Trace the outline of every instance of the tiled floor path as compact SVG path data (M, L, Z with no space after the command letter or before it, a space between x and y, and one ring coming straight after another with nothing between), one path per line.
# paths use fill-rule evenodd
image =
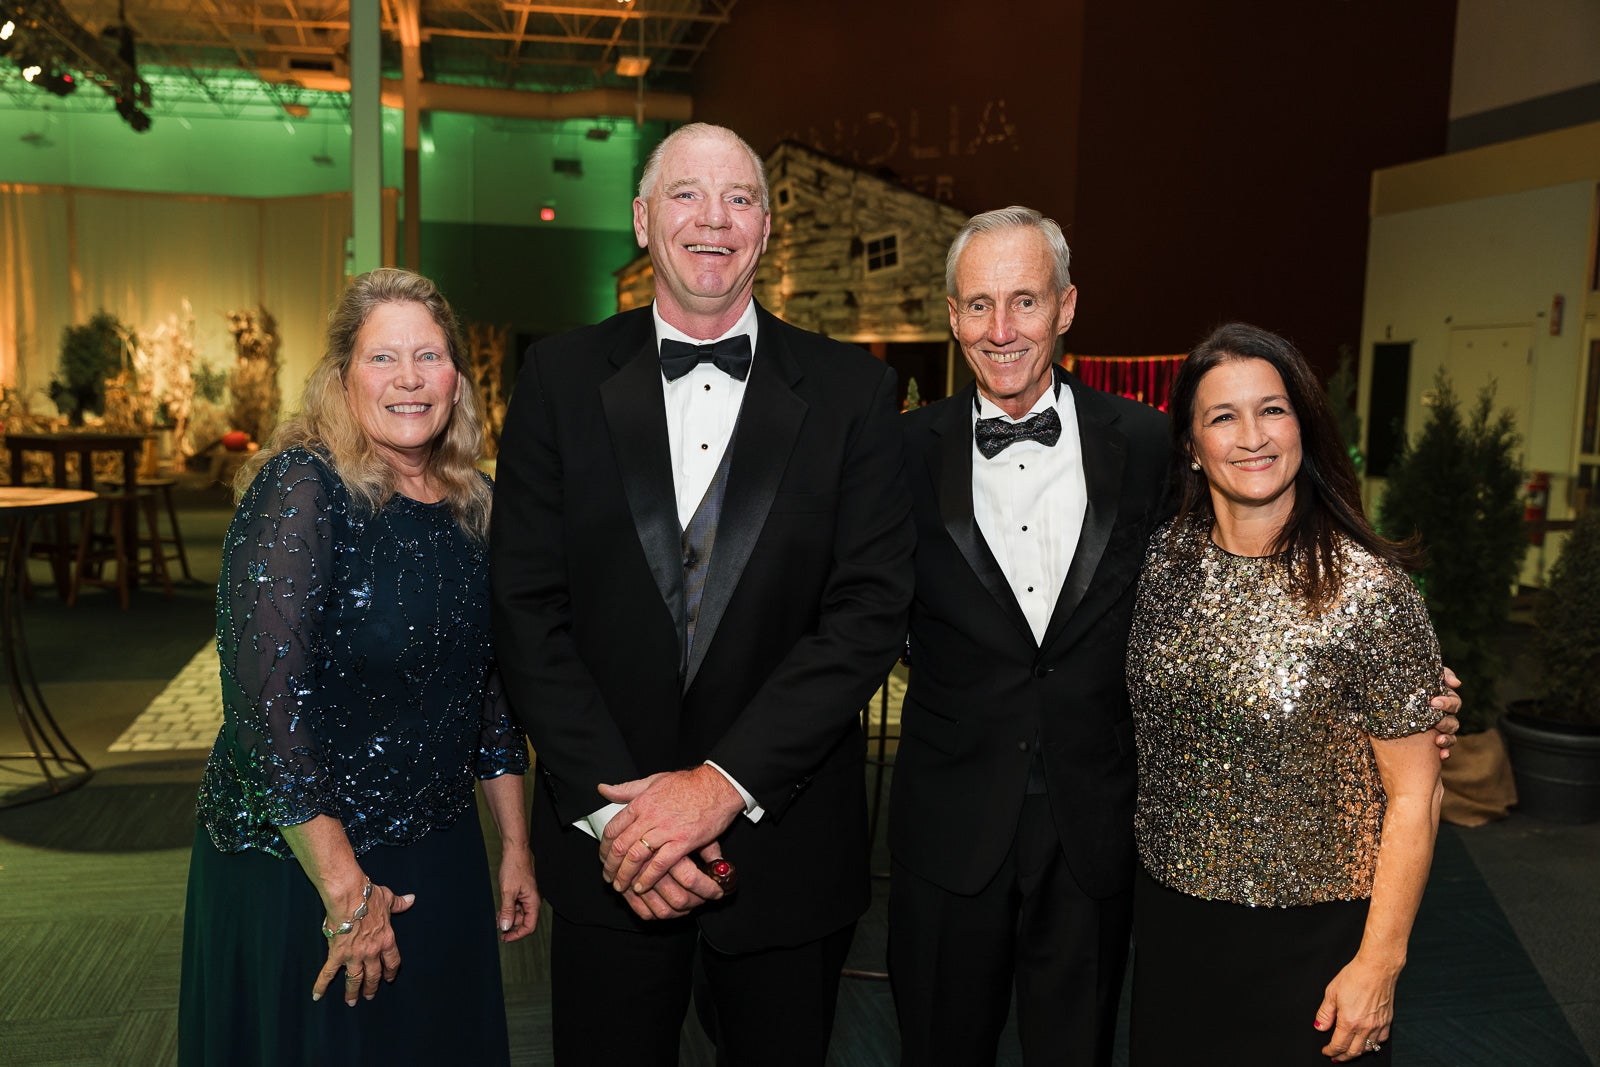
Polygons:
M214 641L208 641L171 682L109 747L112 752L210 749L220 727L222 717L220 700L217 655Z
M208 641L163 691L108 748L114 752L160 751L196 749L209 750L222 723L215 641ZM904 679L897 674L889 678L888 730L897 732L905 685ZM870 703L869 737L879 729L881 690Z

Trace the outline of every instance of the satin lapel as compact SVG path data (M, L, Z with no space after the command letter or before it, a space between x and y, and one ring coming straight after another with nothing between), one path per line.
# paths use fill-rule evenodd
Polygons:
M969 385L941 410L941 418L931 426L939 439L929 457L931 472L939 492L940 514L948 533L978 579L990 593L1006 616L1030 642L1034 641L1033 632L1005 576L976 523L974 512L972 483L973 477L971 414L976 389Z
M611 358L622 369L602 384L600 391L606 422L632 518L655 584L682 633L684 625L684 600L681 532L678 520L661 378L652 328L637 345L621 345Z
M808 407L792 388L802 377L801 367L782 338L783 325L771 315L761 312L757 349L733 440L728 481L684 682L685 692L693 683L767 519Z
M1071 388L1076 410L1088 501L1078 543L1044 637L1043 648L1059 639L1083 600L1095 576L1117 518L1123 472L1126 459L1126 440L1114 427L1116 415L1100 396L1073 377L1058 370L1064 382Z

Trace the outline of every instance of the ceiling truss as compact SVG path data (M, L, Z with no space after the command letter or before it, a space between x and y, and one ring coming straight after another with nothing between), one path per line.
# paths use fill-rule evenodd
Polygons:
M721 27L729 22L736 0L568 0L562 4L517 0L381 0L384 77L400 77L404 39L416 34L424 82L550 93L594 89L636 89L638 80L616 73L619 58L642 55L650 60L644 88L678 93L687 89L687 76ZM349 6L332 0L120 0L63 0L63 7L93 33L120 22L119 5L136 34L139 70L151 83L155 111L241 115L247 108L246 97L281 106L306 102L307 86L325 86L348 78ZM38 90L21 82L15 64L0 60L0 95L25 106Z

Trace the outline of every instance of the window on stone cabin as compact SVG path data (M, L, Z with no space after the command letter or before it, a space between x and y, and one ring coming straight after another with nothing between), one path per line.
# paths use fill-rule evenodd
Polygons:
M865 242L864 251L866 273L871 274L899 266L898 234L888 234Z

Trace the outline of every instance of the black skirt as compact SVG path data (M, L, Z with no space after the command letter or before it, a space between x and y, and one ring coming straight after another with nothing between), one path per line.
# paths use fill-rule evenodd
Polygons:
M298 863L251 850L230 854L217 852L204 828L197 828L189 873L180 1000L179 1061L181 1065L337 1065L450 1063L505 1064L509 1057L493 898L481 829L474 809L447 830L434 830L407 847L373 847L359 858L368 877L400 894L416 893L413 908L392 918L402 962L397 980L380 984L375 999L346 1006L342 972L319 1003L311 1000L312 987L327 955L320 898Z
M1129 1050L1132 1067L1185 1063L1326 1067L1332 1061L1321 1053L1332 1032L1315 1030L1313 1023L1327 986L1359 949L1369 901L1348 901L1282 908L1254 907L1193 897L1158 884L1141 869L1136 875L1135 896L1133 995ZM1381 1067L1391 1062L1391 1041L1379 1053L1366 1053L1352 1062L1363 1067Z

